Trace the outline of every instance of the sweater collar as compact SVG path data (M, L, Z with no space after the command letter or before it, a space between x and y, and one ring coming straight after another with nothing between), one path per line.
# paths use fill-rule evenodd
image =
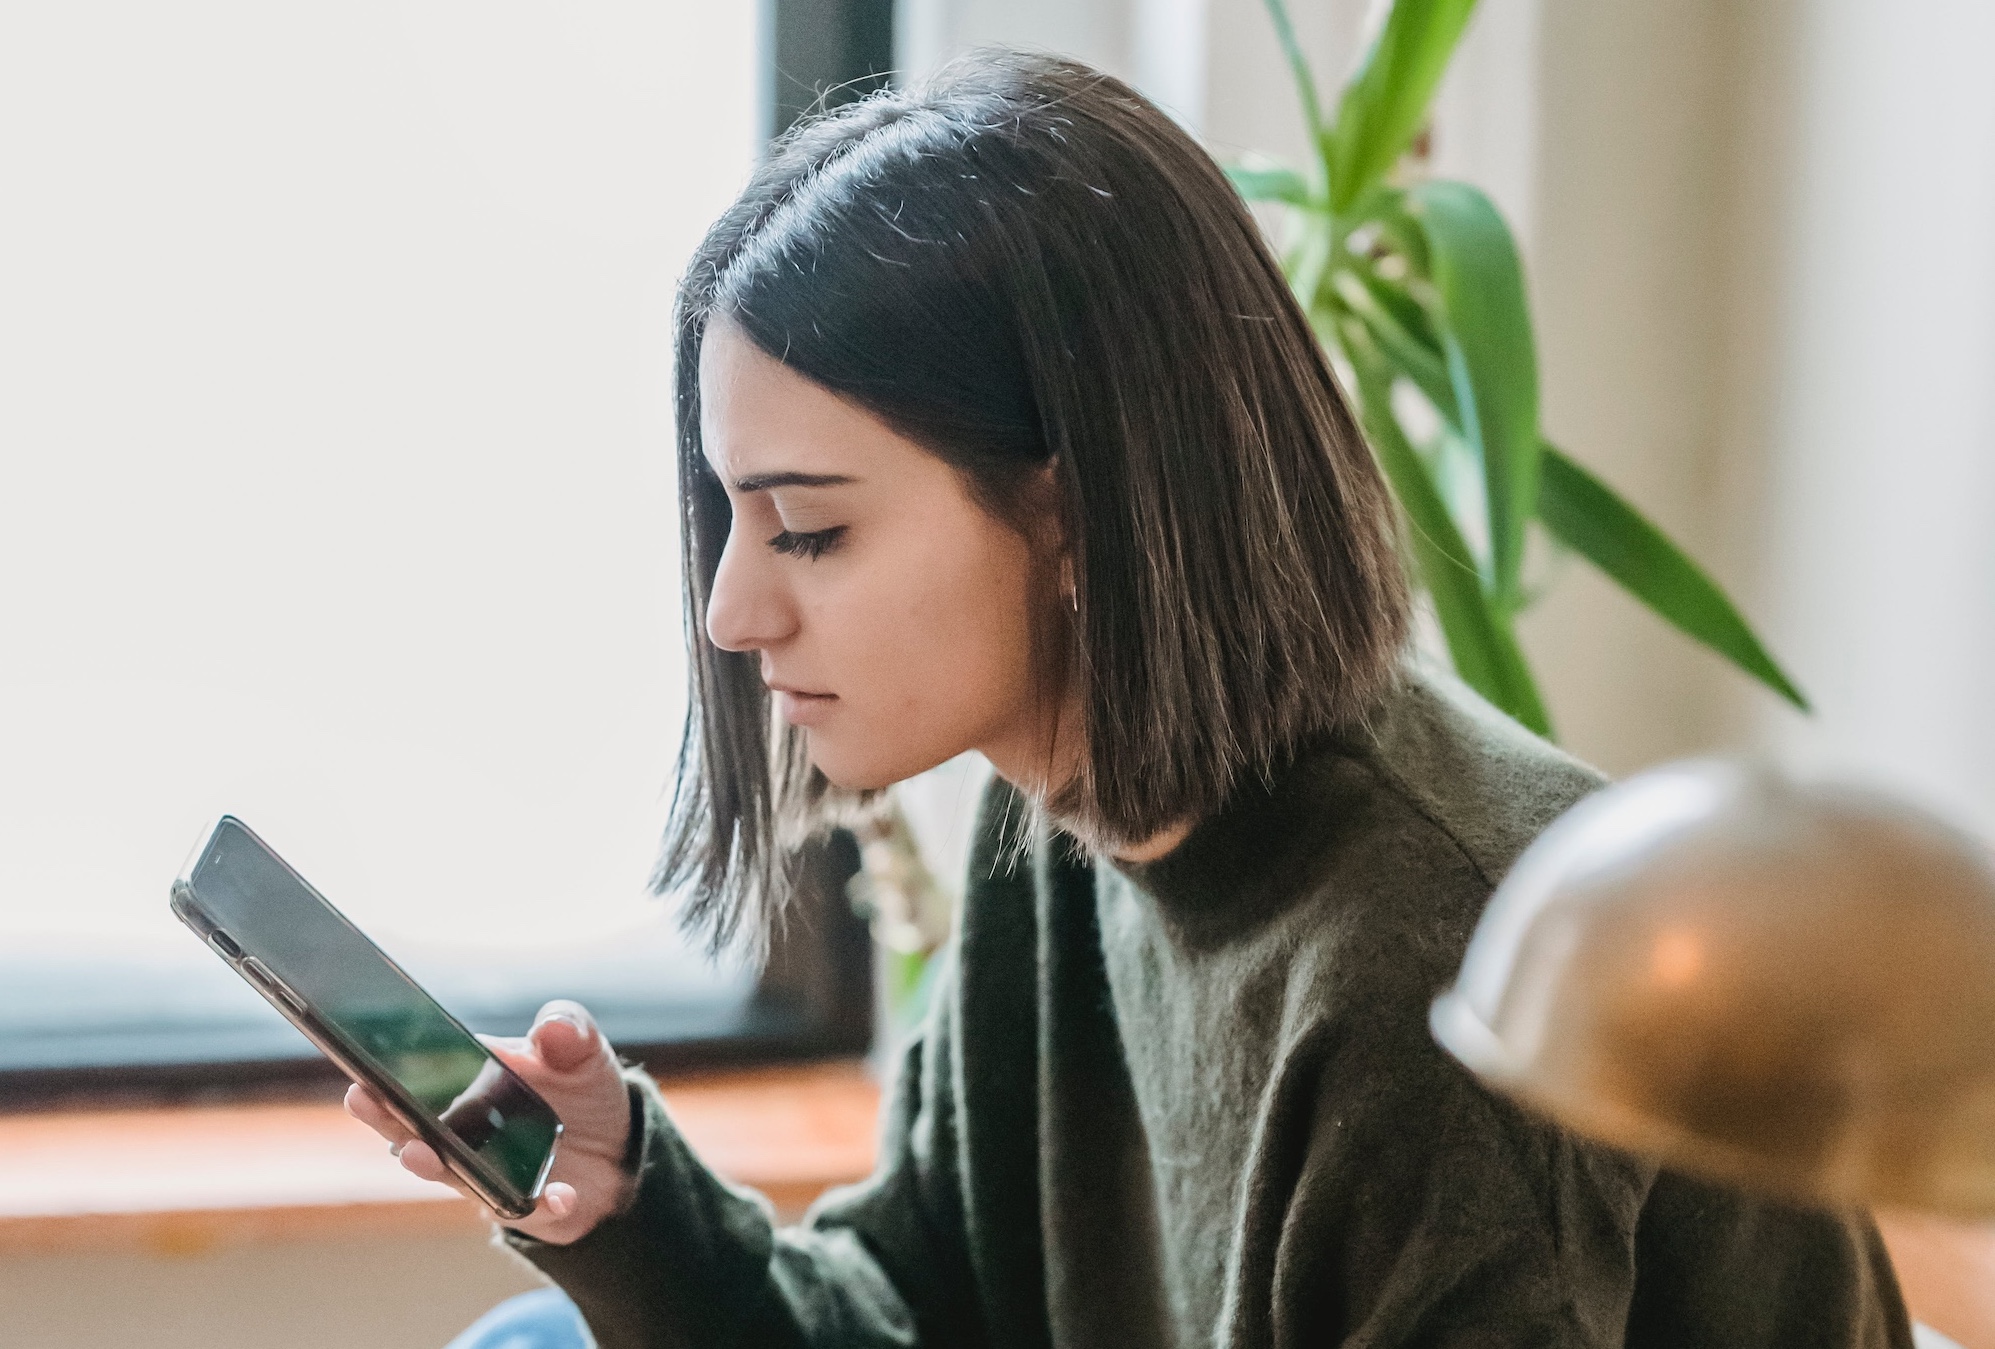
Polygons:
M1306 878L1349 821L1351 801L1340 802L1339 782L1348 783L1348 773L1338 771L1351 749L1327 739L1311 746L1266 776L1251 776L1238 785L1222 808L1199 823L1173 851L1146 863L1122 863L1102 856L1096 864L1119 875L1150 900L1166 924L1181 939L1195 946L1216 942L1268 919L1295 900Z

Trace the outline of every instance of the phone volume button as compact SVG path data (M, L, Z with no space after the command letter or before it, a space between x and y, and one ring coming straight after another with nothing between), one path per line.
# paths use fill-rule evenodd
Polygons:
M254 982L293 1010L302 1013L305 1009L303 1001L279 979L256 957L251 956L243 958L241 965L243 972Z

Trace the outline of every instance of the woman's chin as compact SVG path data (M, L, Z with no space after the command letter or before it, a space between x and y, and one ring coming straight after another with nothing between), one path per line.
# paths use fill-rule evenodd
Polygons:
M833 787L849 793L860 793L881 790L900 780L873 774L855 774L827 771L820 765L819 770Z
M915 753L884 757L877 754L848 754L839 752L840 746L824 743L824 737L806 731L806 749L812 764L834 786L847 792L863 792L880 790L917 775L946 761L952 754L937 756Z

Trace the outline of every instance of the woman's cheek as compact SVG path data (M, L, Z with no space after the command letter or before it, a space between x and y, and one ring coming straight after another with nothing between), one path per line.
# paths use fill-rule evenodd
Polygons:
M953 678L950 648L961 632L951 623L911 621L913 612L906 608L895 622L849 627L847 633L872 633L874 638L843 649L840 715L826 722L812 753L820 768L843 786L878 787L916 775L972 747L970 729L976 719L974 693Z
M1026 588L1031 558L1018 539L966 505L967 518L941 529L944 511L929 512L937 526L932 537L898 536L892 551L845 575L836 595L828 593L806 629L824 644L805 666L821 674L844 705L810 735L811 757L832 781L851 788L879 787L917 774L975 748L1021 714L1030 683Z
M823 613L819 629L827 640L822 664L812 660L809 667L839 697L835 712L807 730L807 746L814 764L838 785L857 790L881 787L933 765L920 763L926 710L921 692L922 672L909 664L919 658L919 644L902 640L907 624L883 622L872 606L851 605Z

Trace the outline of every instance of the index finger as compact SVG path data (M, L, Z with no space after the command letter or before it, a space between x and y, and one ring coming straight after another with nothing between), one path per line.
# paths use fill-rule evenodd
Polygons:
M417 1136L403 1124L372 1091L357 1083L350 1085L344 1099L345 1108L350 1115L379 1134L392 1145L401 1146L414 1140Z

